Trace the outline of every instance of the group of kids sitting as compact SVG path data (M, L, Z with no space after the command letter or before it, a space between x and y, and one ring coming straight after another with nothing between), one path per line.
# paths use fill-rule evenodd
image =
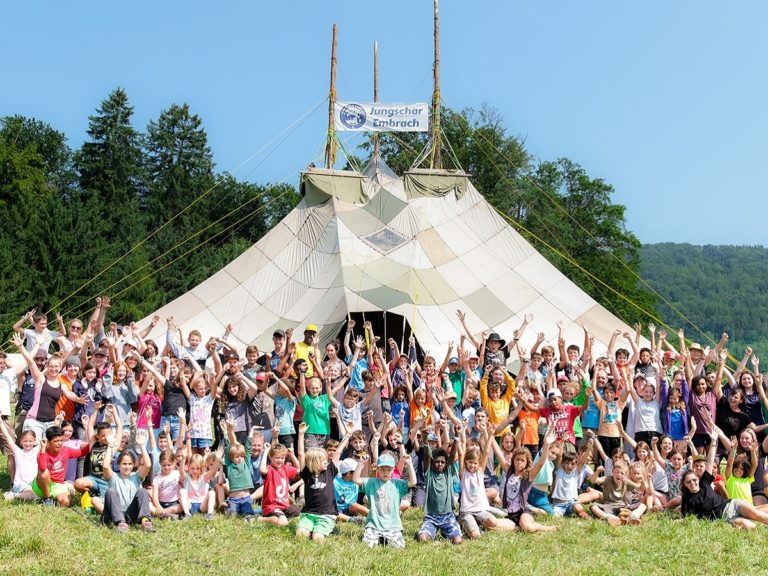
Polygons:
M330 342L321 354L316 326L307 324L302 341L292 342L292 330L275 330L272 350L264 355L250 345L241 361L231 330L202 344L202 335L193 330L186 340L170 318L163 349L147 337L159 320L146 327L102 325L110 300L104 296L98 303L86 330L77 318L56 332L48 330L46 316L32 311L17 323L14 341L21 357L12 365L0 354L0 434L13 482L4 499L70 507L79 493L81 507L99 513L104 524L124 533L132 525L153 533L153 518L183 520L199 513L210 521L217 513L286 527L294 517L296 536L320 540L334 533L338 522L362 523L364 544L405 547L401 513L414 506L424 511L415 539L429 542L440 535L456 545L487 530L536 532L560 529L546 518L566 516L602 520L613 526L639 524L647 512L666 511L725 521L744 529L768 522L764 472L766 399L758 360L749 349L733 372L727 366L726 334L712 350L687 344L681 330L677 348L649 325L650 347L640 348L641 333L613 332L605 356L593 356L594 340L585 327L583 347L566 345L560 323L557 343L560 360L539 332L529 351L520 344L532 316L527 316L508 344L497 333L473 335L461 310L457 316L467 334L450 346L441 365L428 353L418 354L415 338L402 353L394 339L380 347L369 321L355 338L355 321L349 320L343 342ZM18 389L15 428L10 423L10 395ZM513 351L520 363L515 377L506 368ZM628 341L632 351L616 347L620 337ZM61 352L49 356L48 347L55 342Z

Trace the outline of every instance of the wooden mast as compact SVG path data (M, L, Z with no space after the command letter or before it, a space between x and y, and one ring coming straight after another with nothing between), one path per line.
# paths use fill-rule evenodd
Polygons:
M373 66L373 98L375 103L379 103L378 76L378 43L374 41ZM373 145L374 143L373 156L374 162L377 163L379 158L379 132L373 132Z
M332 30L332 41L331 64L329 102L329 107L328 130L325 152L325 160L326 168L331 169L335 163L336 157L336 144L335 133L334 110L336 99L336 90L335 86L336 80L336 58L337 36L337 25L334 24Z
M442 169L441 148L440 111L440 57L439 34L439 0L434 0L434 64L433 68L434 86L432 105L431 132L433 163L434 168Z

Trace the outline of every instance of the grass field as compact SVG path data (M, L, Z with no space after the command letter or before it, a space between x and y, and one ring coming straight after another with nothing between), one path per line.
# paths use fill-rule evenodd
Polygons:
M443 541L421 545L412 539L420 523L420 512L410 510L405 516L407 550L386 549L369 550L360 543L361 526L341 524L341 534L319 544L295 541L291 527L284 529L242 523L219 516L207 523L201 516L185 522L156 522L157 534L146 534L133 530L123 536L98 525L96 517L83 515L78 509L48 509L36 504L0 503L0 574L29 575L161 574L171 576L185 574L334 575L347 576L381 574L408 576L462 574L509 576L513 574L548 575L685 574L768 574L768 556L764 551L768 527L748 532L739 531L721 522L714 523L656 515L647 517L640 526L614 529L601 522L570 519L550 521L561 526L560 533L525 534L488 533L480 540L455 547ZM0 473L0 485L6 486L8 480L3 469Z

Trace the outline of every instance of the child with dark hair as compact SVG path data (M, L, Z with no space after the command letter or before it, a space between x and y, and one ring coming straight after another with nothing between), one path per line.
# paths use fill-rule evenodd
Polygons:
M155 532L150 519L150 509L149 496L146 490L142 487L142 483L151 470L151 462L145 447L147 436L147 431L140 428L137 432L137 442L141 455L139 466L136 471L137 460L133 452L126 450L118 456L119 473L114 473L109 466L104 467L104 477L107 482L108 487L105 494L102 521L105 525L113 525L118 532L123 533L127 531L130 523L138 523L144 532ZM104 455L104 460L109 461L112 457L113 445L108 445Z
M64 440L64 432L60 426L55 425L48 428L45 433L45 441L38 456L38 474L32 485L32 490L38 498L42 499L44 504L48 506L53 506L54 502L63 507L69 507L71 503L71 497L74 490L73 486L65 481L65 475L69 459L83 457L89 453L90 447L86 442L79 449L75 449L63 446Z
M536 522L533 516L528 510L526 503L535 478L550 456L549 452L550 448L556 441L554 429L548 428L539 459L534 464L530 453L527 448L518 448L513 451L512 457L508 460L500 451L496 452L505 473L505 479L502 491L502 497L503 505L509 519L523 531L527 532L550 531L556 531L560 527L546 525Z
M90 446L90 451L88 459L88 465L89 475L75 479L74 489L82 493L88 492L94 509L101 514L103 510L103 501L107 488L108 482L104 474L104 468L111 468L111 460L105 460L106 451L111 441L122 437L122 423L118 418L116 433L113 437L111 423L104 421L98 424L94 434L94 423L98 412L93 412L90 417L84 415L82 423L86 431L86 439ZM112 405L106 409L112 411Z
M456 461L460 442L454 440L450 455L444 448L439 448L433 453L431 449L427 448L423 464L425 472L426 500L424 508L425 514L422 524L417 535L419 542L433 541L438 531L453 544L458 544L462 542L461 530L453 510L452 486L455 480L455 470L452 464ZM447 441L447 427L444 427L446 439ZM460 424L456 427L462 428Z

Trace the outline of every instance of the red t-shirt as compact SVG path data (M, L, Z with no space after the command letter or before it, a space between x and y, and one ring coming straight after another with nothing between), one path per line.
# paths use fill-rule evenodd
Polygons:
M277 510L286 510L289 506L289 483L298 475L298 469L290 465L286 464L277 469L270 463L263 487L262 508L262 515L267 516Z
M539 410L541 416L548 419L551 415L554 420L556 439L567 441L575 445L575 436L573 427L575 419L580 415L581 411L579 406L564 404L560 409L556 410L546 407Z
M55 456L45 451L41 451L38 455L37 459L39 472L49 470L51 482L60 483L64 483L67 469L67 463L70 458L76 458L83 457L89 453L90 448L88 443L83 443L80 449L76 449L65 446L62 446L59 452Z

